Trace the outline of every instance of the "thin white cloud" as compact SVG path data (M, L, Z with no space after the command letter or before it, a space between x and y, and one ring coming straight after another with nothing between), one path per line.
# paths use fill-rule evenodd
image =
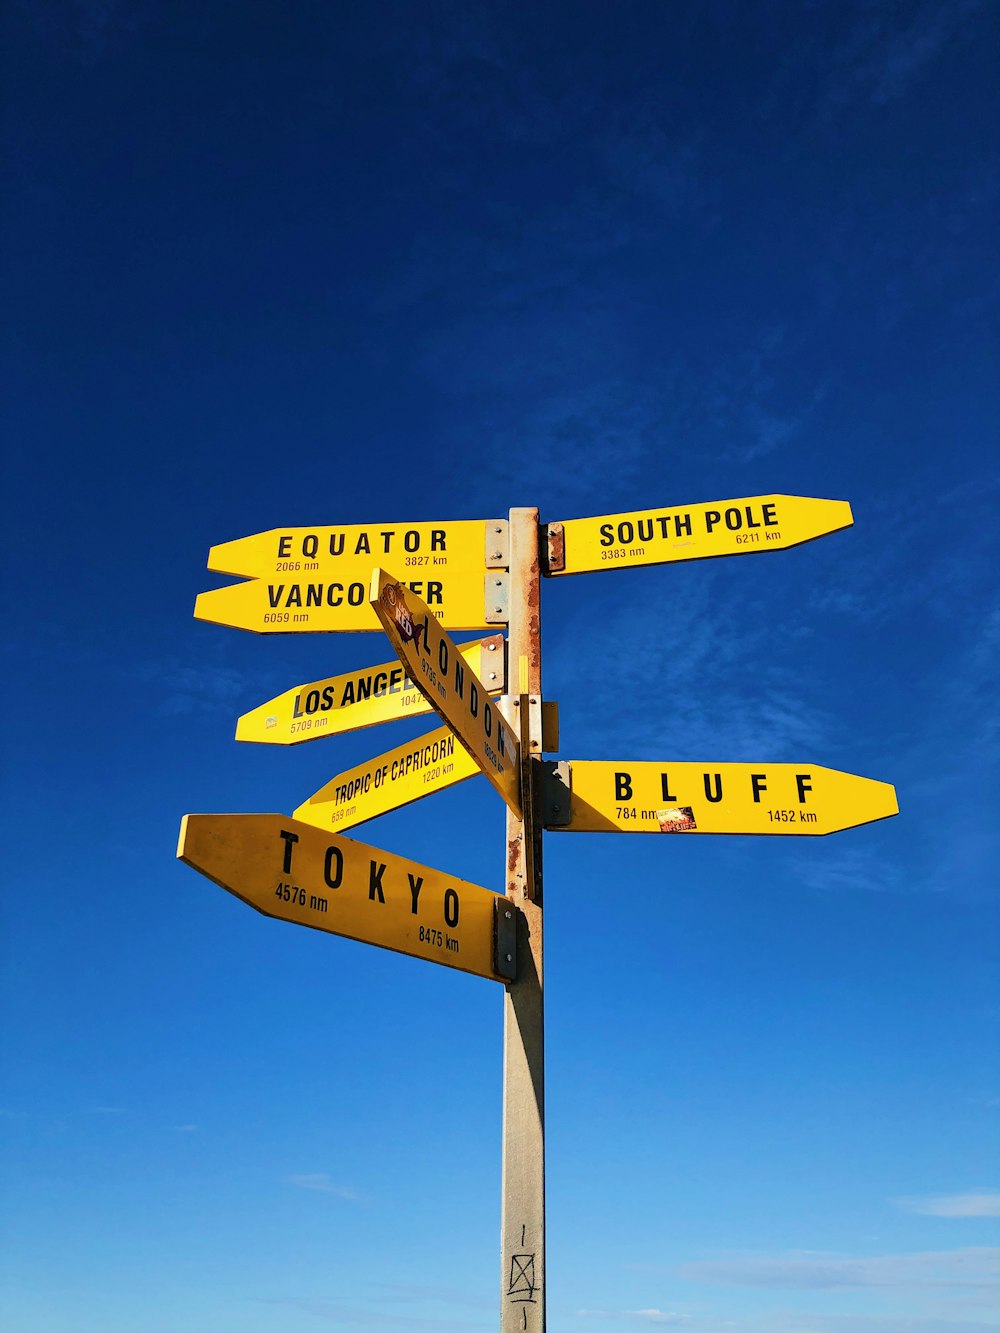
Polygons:
M978 1189L956 1194L899 1198L894 1201L897 1207L908 1213L949 1218L969 1218L1000 1217L1000 1192L982 1189Z
M333 1181L327 1173L303 1173L286 1176L286 1183L302 1189L332 1194L338 1197L351 1201L358 1201L361 1197L356 1191L349 1187L340 1185Z
M600 1310L582 1309L576 1312L578 1317L588 1317L611 1318L665 1326L678 1326L689 1322L686 1316L673 1312L668 1312L653 1308L632 1310Z
M729 1258L689 1262L678 1266L675 1271L683 1278L700 1283L794 1290L863 1289L880 1288L913 1291L928 1288L962 1289L979 1292L1000 1291L1000 1247L969 1247L961 1249L859 1257L845 1257L812 1252L799 1252L771 1257Z

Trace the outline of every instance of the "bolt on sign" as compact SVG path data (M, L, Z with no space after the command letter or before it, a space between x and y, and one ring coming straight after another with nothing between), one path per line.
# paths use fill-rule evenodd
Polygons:
M459 742L450 727L442 727L355 767L335 777L293 812L293 817L317 828L347 829L480 774L480 766Z
M396 661L296 686L239 717L237 724L236 740L288 745L372 726L383 722L430 713L431 705L408 679L401 663ZM458 646L461 655L491 695L503 694L506 684L505 638L500 634Z
M263 914L431 961L496 981L506 981L515 976L514 909L500 894L431 869L410 859L316 829L280 814L194 814L183 817L177 854L178 858Z
M195 618L260 633L378 631L379 624L368 603L368 582L373 564L382 556L389 558L405 577L406 586L425 600L435 616L450 629L480 630L506 622L508 541L506 520L277 529L213 546L209 554L208 569L245 578L249 581L201 593L196 599Z
M570 520L548 525L548 575L574 574L612 568L665 563L792 547L853 525L851 506L844 501L781 495L762 496Z
M520 745L517 736L490 701L488 690L466 665L456 644L434 618L426 604L383 569L373 570L370 595L372 607L412 681L453 731L506 802L510 809L520 816Z
M822 835L883 819L899 813L894 789L890 784L811 764L574 761L547 765L545 801L545 827L554 831L798 835Z

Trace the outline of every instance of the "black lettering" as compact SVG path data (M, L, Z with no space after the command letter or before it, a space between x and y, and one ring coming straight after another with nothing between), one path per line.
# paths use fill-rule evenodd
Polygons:
M448 645L446 640L442 637L439 641L438 648L438 664L442 675L447 676L449 661Z
M327 711L334 707L334 686L328 685L322 690L322 698L321 711Z
M272 609L280 606L280 601L285 585L268 585L268 596L270 605Z
M352 583L348 589L348 603L352 606L358 606L362 604L365 599L366 591L364 585L360 583Z
M355 702L354 687L354 681L348 680L345 686L343 697L340 706L345 707Z
M678 798L669 792L669 780L667 772L661 772L661 793L663 802L669 802L676 803Z
M653 521L651 518L647 520L640 519L637 523L637 528L638 536L640 541L647 542L651 540L653 536Z
M357 541L355 550L355 554L362 554L360 553L370 554L370 545L367 533L362 532Z
M487 737L491 737L493 730L493 712L489 702L485 702L483 715L484 719L484 730Z
M748 529L755 529L761 527L761 524L754 521L752 517L752 506L746 506L747 525Z
M343 585L340 583L332 583L327 586L326 599L327 604L331 607L339 606L342 602L342 596L336 596L335 593L343 593Z
M389 680L389 693L393 694L401 692L402 688L402 668L397 668L390 673Z
M374 698L380 698L385 696L387 687L388 678L385 672L378 672L373 679L373 688L372 693Z
M321 606L323 602L323 585L318 583L312 584L306 586L306 606Z
M443 551L446 550L446 530L442 529L431 529L431 551L439 550Z
M293 708L293 718L297 718L303 715L300 705L302 700L302 696L297 694Z
M335 846L329 846L326 852L324 863L324 878L327 885L332 889L337 889L341 886L344 865L342 852ZM331 873L335 864L336 869Z
M619 542L624 545L630 544L633 540L634 536L634 531L633 524L629 521L624 521L618 524L617 534Z
M345 544L345 537L343 533L338 534L331 534L329 541L329 551L331 555L336 556L343 553Z
M299 585L292 585L289 589L285 604L287 606L297 606L301 607L302 601L301 589Z
M318 690L311 690L306 697L306 713L310 715L319 710L320 700L320 694Z
M778 521L775 515L776 507L773 503L764 505L762 509L764 526L774 526L778 525Z
M714 773L714 779L715 793L713 794L710 788L710 774L704 772L703 777L706 799L712 803L717 803L721 801L723 793L720 773Z
M796 779L799 803L805 803L806 793L812 790L811 778L811 774L796 774Z
M284 536L279 539L278 548L278 558L285 558L289 557L291 548L291 536Z
M464 699L465 668L461 658L456 658L454 682L455 689L460 699Z
M423 882L423 877L414 877L413 874L408 872L408 877L411 894L411 914L417 914L418 910L418 898Z
M428 605L440 605L443 601L443 583L439 581L428 581L427 590L427 601Z
M720 521L722 516L720 511L714 510L709 510L705 512L706 532L711 533L715 525Z
M479 694L478 689L475 683L470 680L470 689L469 706L472 717L477 717L479 709Z
M615 772L616 801L628 801L632 799L632 786L629 772Z
M613 525L609 523L601 524L600 530L600 545L605 547L614 545L614 536Z
M740 529L742 525L742 512L737 508L728 508L725 512L725 519L726 525L730 530L735 531Z
M419 533L413 529L404 533L404 547L407 552L416 552L419 548L420 540Z
M444 900L444 916L446 925L450 928L457 927L459 919L459 900L457 892L453 888L449 888L445 891Z
M316 556L318 549L318 536L310 534L303 538L302 549L303 555L310 559Z
M299 841L299 835L291 831L281 830L280 837L284 840L285 844L283 862L283 873L287 874L291 872L292 854L292 846Z
M674 516L675 532L678 537L682 535L692 536L692 520L690 514L685 514L684 516Z
M766 774L750 774L753 791L753 799L755 803L760 803L760 795L762 791L766 790Z
M378 901L384 903L385 899L382 886L382 877L385 871L386 867L385 863L378 864L374 861L370 861L370 876L369 897L370 901L374 901L377 893Z

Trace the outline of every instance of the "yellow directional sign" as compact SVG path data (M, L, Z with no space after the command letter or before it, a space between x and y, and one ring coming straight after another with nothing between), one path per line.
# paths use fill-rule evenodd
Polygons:
M514 907L498 894L402 857L329 833L277 814L194 814L183 817L177 857L263 914L422 958L497 981L513 979L517 960L511 938Z
M400 662L396 661L297 686L239 717L236 730L236 740L287 745L358 729L403 717L417 716L432 711L429 702L407 678ZM505 691L505 641L500 634L458 646L463 658L491 695Z
M548 574L573 574L612 568L665 563L791 547L853 525L850 505L844 501L781 495L761 496L571 520L549 526Z
M382 569L374 570L371 583L371 604L409 676L453 731L513 811L520 815L520 747L517 737L489 699L485 685L467 667L456 644L434 618L426 604Z
M342 576L319 572L305 573L292 571L203 592L196 599L194 615L196 619L260 633L337 632L379 631L380 625L369 604L367 577ZM425 599L433 616L451 629L484 630L506 621L505 596L492 597L493 590L504 593L507 575L499 571L486 574L480 565L479 570L416 570L406 579L406 587Z
M293 812L295 818L318 828L344 830L480 774L479 765L456 740L455 733L444 726L336 776Z
M359 581L366 586L372 566L382 560L410 578L440 577L440 571L469 571L508 566L508 521L461 520L457 521L279 528L213 546L209 552L208 569L233 576L281 581L337 578L344 582Z
M899 812L894 788L889 784L812 764L637 762L576 761L550 765L547 782L545 827L553 830L676 833L822 835L887 818Z

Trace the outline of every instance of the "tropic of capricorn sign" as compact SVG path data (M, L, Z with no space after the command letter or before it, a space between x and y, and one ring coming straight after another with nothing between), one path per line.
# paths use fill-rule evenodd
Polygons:
M543 832L808 835L832 833L898 813L892 786L812 763L544 760L557 746L554 710L541 700L540 589L543 577L786 549L852 525L850 506L843 501L769 495L540 524L536 509L511 509L509 519L278 529L212 547L208 567L247 580L198 596L195 617L260 633L385 630L397 661L293 687L240 717L236 739L288 745L433 710L445 725L341 773L296 808L294 819L283 815L187 815L177 855L189 865L266 915L503 982L505 1015L502 1154L501 1333L545 1333L545 1286L542 885L540 847ZM507 804L506 875L502 894L341 835L344 830L482 772ZM457 644L447 631L505 626L509 633Z

